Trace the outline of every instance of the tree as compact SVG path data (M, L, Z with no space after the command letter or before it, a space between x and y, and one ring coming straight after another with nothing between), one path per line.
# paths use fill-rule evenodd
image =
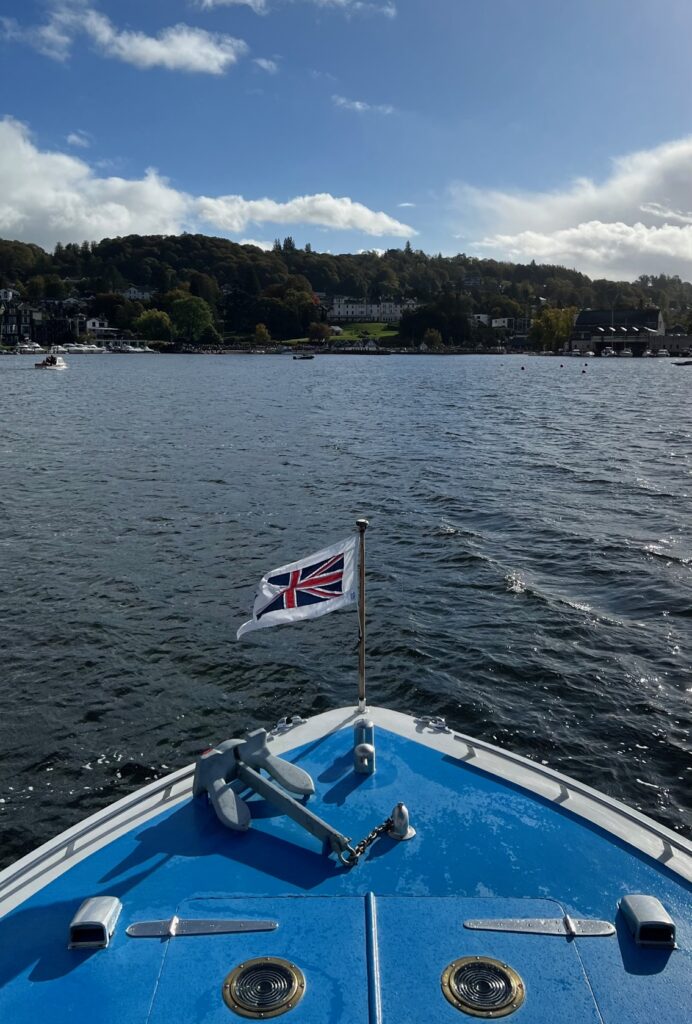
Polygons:
M177 299L173 302L171 310L171 319L177 336L182 340L193 344L197 344L206 328L212 324L212 313L207 303L199 297L190 296L186 298Z
M209 324L204 330L200 336L199 343L201 346L214 347L218 347L223 345L223 337L213 324Z
M271 335L266 325L262 323L258 323L255 327L254 334L254 338L255 344L262 346L271 343Z
M133 329L143 338L147 340L162 340L169 341L173 333L173 326L170 317L166 312L157 309L153 309L145 312L133 322Z
M328 324L325 323L311 322L308 328L308 337L313 341L323 342L327 340L331 337L331 329Z
M441 348L443 343L441 334L439 330L432 328L427 328L423 337L423 342L428 349L437 349Z
M545 307L540 313L533 323L528 336L540 350L548 349L554 351L561 349L569 341L577 311L573 306L566 309L554 309Z
M190 275L189 281L190 293L203 299L212 307L215 307L218 302L220 295L220 291L216 280L208 275L194 270Z

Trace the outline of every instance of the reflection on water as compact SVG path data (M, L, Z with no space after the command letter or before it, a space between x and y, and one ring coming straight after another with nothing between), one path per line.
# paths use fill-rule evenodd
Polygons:
M548 763L630 802L673 828L689 831L692 610L690 519L692 512L692 412L688 376L665 361L591 361L534 359L503 357L323 357L306 364L279 357L124 357L71 357L68 373L36 374L29 359L0 359L4 430L0 439L0 597L2 672L0 811L3 863L105 803L246 726L272 723L285 713L310 713L355 700L356 620L347 612L298 626L256 632L241 644L233 640L262 572L339 539L361 514L369 516L368 683L373 702L446 717L454 726Z

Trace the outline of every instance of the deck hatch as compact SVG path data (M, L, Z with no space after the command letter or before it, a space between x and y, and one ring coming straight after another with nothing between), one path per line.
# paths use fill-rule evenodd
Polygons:
M282 958L265 956L253 959L238 965L226 978L223 985L223 998L229 1008L241 1016L254 1019L265 1019L281 1015L294 1008L305 994L305 979L301 970L294 964Z
M525 991L523 982L518 973L506 964L494 959L478 956L458 958L448 966L442 974L441 983L444 995L453 1006L470 1015L488 1018L502 1017L511 1014L523 1003Z

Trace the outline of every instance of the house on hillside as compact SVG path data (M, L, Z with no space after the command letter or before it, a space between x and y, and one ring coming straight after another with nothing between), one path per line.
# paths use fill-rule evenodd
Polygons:
M134 285L130 285L119 293L124 297L130 300L149 301L154 293L152 289L145 288Z

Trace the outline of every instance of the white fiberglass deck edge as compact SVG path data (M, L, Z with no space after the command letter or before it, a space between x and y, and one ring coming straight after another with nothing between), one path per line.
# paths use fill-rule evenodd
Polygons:
M449 729L441 730L419 718L382 708L369 707L365 715L377 726L468 764L490 775L511 783L561 806L624 841L687 880L692 881L692 842L626 805L558 772L509 751ZM5 914L78 862L132 829L191 796L194 765L189 765L117 801L57 836L0 872L0 916ZM314 741L330 733L351 726L361 715L355 706L328 711L270 737L271 751L277 754Z

